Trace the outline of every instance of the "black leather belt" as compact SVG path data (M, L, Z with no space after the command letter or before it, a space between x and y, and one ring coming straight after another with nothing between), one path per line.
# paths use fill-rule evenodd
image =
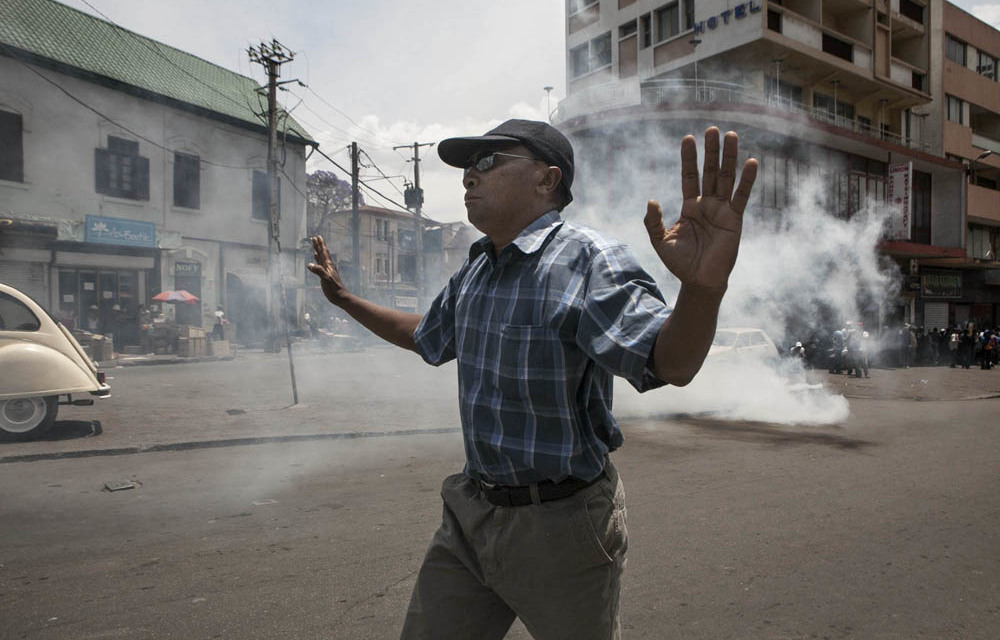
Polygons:
M494 505L508 507L523 506L531 504L556 500L568 497L583 489L592 485L606 476L603 470L596 478L590 481L570 477L557 484L549 480L543 481L533 485L517 486L494 485L480 480L480 486L485 498ZM537 492L537 499L533 498L532 492Z

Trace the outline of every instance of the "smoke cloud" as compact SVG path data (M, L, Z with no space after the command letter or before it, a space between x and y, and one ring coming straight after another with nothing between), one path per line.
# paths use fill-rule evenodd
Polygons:
M806 160L817 169L798 176L783 208L765 206L764 189L775 189L764 165L776 156L774 140L765 158L758 155L760 140L745 145L741 135L741 161L752 154L763 163L746 213L740 254L720 314L719 327L762 328L785 354L794 341L825 335L847 321L856 322L894 296L899 276L896 265L878 254L877 245L883 231L887 211L872 202L849 219L835 217L825 208L830 195L824 175L830 167L821 157ZM680 284L663 266L651 248L642 220L648 198L659 199L667 226L676 221L681 207L679 147L682 136L692 132L698 140L700 169L704 126L683 130L656 125L624 126L604 138L577 139L578 182L573 187L578 200L566 211L566 217L627 242L661 288L669 304L675 300ZM640 396L626 384L616 384L616 414L623 418L672 414L709 413L731 419L804 424L840 423L850 414L847 400L809 382L800 363L772 357L716 361L711 355L697 378L685 388L670 387ZM875 342L875 327L866 327Z

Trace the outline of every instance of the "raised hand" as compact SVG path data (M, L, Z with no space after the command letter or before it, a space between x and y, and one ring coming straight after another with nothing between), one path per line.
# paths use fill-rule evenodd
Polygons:
M723 290L737 258L742 229L743 216L757 172L758 162L751 157L743 166L739 185L733 193L738 152L738 135L729 131L725 136L720 169L719 148L719 128L711 127L705 131L705 160L700 192L696 143L693 136L687 135L681 143L683 201L679 220L669 230L664 227L659 202L649 200L644 221L652 245L665 266L684 284Z
M325 296L331 303L340 306L349 293L345 286L337 268L331 258L322 236L311 237L314 253L315 262L307 265L308 269L320 278L322 290Z

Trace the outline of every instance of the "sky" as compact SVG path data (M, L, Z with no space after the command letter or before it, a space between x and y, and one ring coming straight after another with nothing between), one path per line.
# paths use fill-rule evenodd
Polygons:
M320 143L320 148L342 166L349 167L348 144L356 140L378 167L365 168L361 176L385 196L402 203L403 180L413 180L412 151L392 147L431 142L458 135L479 135L510 117L542 119L566 93L564 0L364 0L332 0L325 2L291 0L279 3L250 0L63 0L67 5L110 20L123 27L264 82L261 68L248 62L247 47L275 38L296 55L282 70L283 79L297 78L308 85L306 89L293 84L280 100ZM441 222L465 220L460 172L441 163L433 147L420 148L421 185L425 192L424 215ZM1000 3L968 0L953 3L1000 29ZM329 170L348 178L315 154L307 170ZM394 206L368 193L368 204ZM404 177L382 180L378 170L387 175Z

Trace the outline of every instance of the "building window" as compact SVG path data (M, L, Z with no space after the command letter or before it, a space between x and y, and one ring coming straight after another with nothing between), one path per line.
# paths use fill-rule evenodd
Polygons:
M767 15L767 28L778 33L782 33L782 14L776 11L769 9Z
M599 3L599 0L568 0L568 15L572 15L580 12L590 7Z
M375 234L376 240L383 241L388 240L390 236L389 231L389 220L375 219Z
M612 60L611 37L611 32L609 31L583 44L570 50L571 70L574 78L579 77L586 74L611 65Z
M835 37L829 34L824 32L822 36L822 50L827 53L851 62L853 62L853 47L850 43Z
M982 75L995 81L998 81L998 62L997 58L979 50L978 57L977 72Z
M963 42L956 39L951 36L946 34L946 57L953 62L964 67L967 63L967 45Z
M175 152L174 156L173 195L173 206L195 209L200 208L200 160L198 156Z
M637 24L635 19L624 24L619 27L619 39L624 39L633 35L637 34Z
M818 116L823 117L830 120L834 120L834 115L838 116L836 119L837 123L845 121L849 123L853 122L855 113L853 105L837 100L835 106L833 97L816 92L813 93L813 105Z
M803 91L801 87L787 83L783 81L776 81L775 76L770 75L766 75L765 79L767 90L767 94L771 96L780 104L795 107L802 105L803 97Z
M925 91L925 76L924 74L913 71L911 78L911 87L919 91Z
M679 23L679 7L677 1L655 10L656 34L657 42L661 42L680 34Z
M911 0L900 0L899 9L900 14L923 25L923 13L924 7Z
M387 280L389 275L389 259L387 254L379 253L376 256L376 278L379 280Z
M21 115L14 112L0 111L0 180L23 182L23 147L22 136L23 128Z
M963 118L964 105L962 100L953 96L947 95L947 120L953 122L960 124L964 124L964 116Z
M652 39L651 14L644 14L639 18L640 28L640 48L646 48L651 46Z
M111 196L139 200L149 200L149 159L139 155L139 142L108 135L108 148L95 148L95 188L97 192Z
M860 115L857 119L858 124L858 128L861 132L868 133L872 132L872 123L871 119Z
M694 0L685 0L684 21L684 31L692 30L694 26L694 7L695 3Z
M253 219L269 221L270 195L269 182L267 173L262 171L253 171L252 196L252 210L251 215ZM277 192L278 210L280 216L280 195L281 191L279 178Z

